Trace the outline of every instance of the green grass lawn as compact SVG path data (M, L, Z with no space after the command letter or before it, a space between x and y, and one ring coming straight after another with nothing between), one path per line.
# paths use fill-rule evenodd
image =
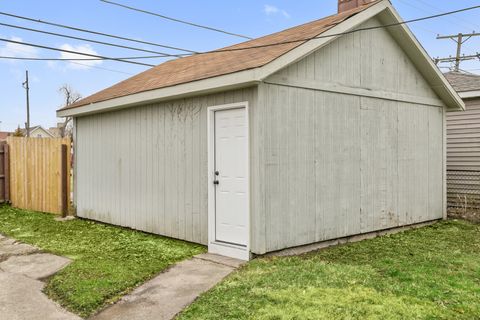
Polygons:
M57 222L52 215L26 211L12 208L8 206L0 206L0 232L6 235L27 243L32 244L48 252L68 257L73 260L71 264L48 280L45 292L64 307L82 316L88 316L109 302L115 301L130 290L168 267L174 263L205 251L204 247L176 240L78 219L65 222Z
M201 297L180 315L180 319L361 319L480 319L480 226L461 221L445 221L429 227L327 249L298 257L258 259L248 264Z

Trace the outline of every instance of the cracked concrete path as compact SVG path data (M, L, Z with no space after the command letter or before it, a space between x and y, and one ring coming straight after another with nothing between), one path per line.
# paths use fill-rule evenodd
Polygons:
M71 262L70 259L46 253L36 253L34 254L19 256L14 256L5 261L0 264L0 269L6 272L20 274L30 278L40 280L53 275L65 267Z
M26 319L35 320L80 320L79 317L66 311L46 296L42 291L46 284L39 279L43 279L54 274L70 263L69 259L45 253L41 253L39 249L34 247L5 237L0 234L0 318L12 320L22 320Z
M20 255L25 255L40 251L38 249L32 246L21 243L15 240L11 239L1 236L0 239L0 262L6 260L11 256Z
M168 270L142 285L129 294L124 297L117 303L105 309L90 319L95 320L120 320L124 319L133 320L139 319L146 320L165 320L174 318L177 314L190 304L202 293L210 289L242 264L242 261L234 259L211 254L204 254L196 256L192 259L180 262Z

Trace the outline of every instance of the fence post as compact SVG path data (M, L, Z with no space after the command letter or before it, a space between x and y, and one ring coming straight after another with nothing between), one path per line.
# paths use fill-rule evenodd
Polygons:
M0 142L0 203L5 202L6 202L5 181L5 166L4 161L5 157L4 152L4 142Z
M3 152L4 160L4 199L6 203L10 202L10 173L9 168L10 170L10 166L9 159L10 161L9 152L9 146L8 144L4 144L4 154Z
M62 217L66 217L68 212L68 171L67 173L68 168L67 159L68 159L67 154L67 145L63 144L61 144L61 198L62 208L61 206Z

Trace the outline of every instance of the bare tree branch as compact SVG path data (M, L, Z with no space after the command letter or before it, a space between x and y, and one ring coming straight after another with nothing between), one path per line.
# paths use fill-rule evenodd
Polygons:
M70 85L66 84L65 84L59 88L58 92L63 95L64 99L64 104L60 107L65 107L74 103L78 101L82 98L82 95L73 89ZM72 117L66 117L65 120L61 126L59 127L60 131L60 136L62 137L71 136L72 132L72 125L71 123Z

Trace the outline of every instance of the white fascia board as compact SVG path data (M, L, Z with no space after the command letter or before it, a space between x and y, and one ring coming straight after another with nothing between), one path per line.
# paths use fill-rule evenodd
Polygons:
M225 75L206 79L169 87L142 92L126 96L120 97L75 108L60 110L57 111L57 117L78 116L83 116L95 113L117 110L138 105L141 105L175 99L190 97L202 94L206 94L256 85L258 83L255 81L257 70L252 69Z
M463 99L479 98L480 96L480 90L474 90L476 91L471 91L459 92L459 96Z
M414 35L406 24L401 24L401 25L393 27L387 29L410 58L428 82L432 88L446 104L448 108L456 110L465 110L465 104L457 92L453 88L444 75L436 65L427 52ZM389 8L379 15L380 20L385 24L398 23L403 21L399 14L389 1L383 1L386 5Z

